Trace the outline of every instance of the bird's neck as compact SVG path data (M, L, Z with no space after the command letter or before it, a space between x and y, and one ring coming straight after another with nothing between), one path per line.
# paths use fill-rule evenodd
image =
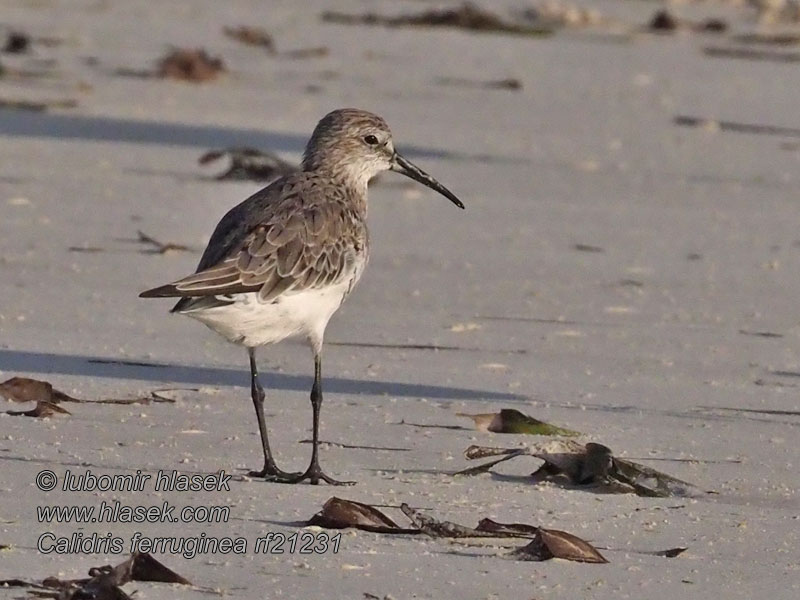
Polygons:
M332 183L345 189L347 194L351 196L358 208L366 215L367 209L367 193L368 183L373 174L364 171L363 169L355 169L348 165L337 165L332 168L321 166L312 171L319 176L332 182Z

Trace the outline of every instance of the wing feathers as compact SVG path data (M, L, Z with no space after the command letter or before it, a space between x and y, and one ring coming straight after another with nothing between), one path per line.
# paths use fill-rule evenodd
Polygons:
M366 230L363 220L341 202L318 202L298 209L290 204L298 202L296 197L283 199L270 218L263 221L248 233L244 239L218 263L173 283L143 292L141 297L156 297L171 296L198 297L257 291L260 302L271 302L283 294L294 293L327 285L353 277L356 269L356 256L366 245Z

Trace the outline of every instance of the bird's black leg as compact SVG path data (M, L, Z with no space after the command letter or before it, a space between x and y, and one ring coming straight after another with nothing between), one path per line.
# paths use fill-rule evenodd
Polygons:
M283 477L292 477L298 474L285 472L278 468L275 462L270 449L263 407L265 396L265 392L259 381L255 353L255 348L248 348L251 374L251 393L257 417L264 457L264 468L260 471L252 471L248 474L253 477L264 477L268 479Z
M298 483L307 479L311 484L316 485L321 481L325 482L332 485L354 485L355 481L339 481L330 477L323 472L319 464L318 454L319 436L319 428L321 407L323 399L321 381L321 357L319 353L315 353L315 375L310 397L313 411L312 454L311 462L306 472L296 477L280 478L277 480L283 483Z

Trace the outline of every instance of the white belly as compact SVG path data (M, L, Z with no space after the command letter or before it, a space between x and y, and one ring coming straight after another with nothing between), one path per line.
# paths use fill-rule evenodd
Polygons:
M260 303L254 293L232 295L233 303L228 305L185 312L185 314L202 322L210 328L232 342L249 347L275 343L290 337L302 336L308 338L317 351L321 346L325 328L331 316L340 306L350 287L350 282L340 284L322 289L284 294L271 303Z

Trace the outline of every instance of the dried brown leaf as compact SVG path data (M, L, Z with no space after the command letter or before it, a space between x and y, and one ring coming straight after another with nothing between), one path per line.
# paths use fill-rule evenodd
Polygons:
M475 422L476 430L497 433L522 434L559 436L575 436L580 435L578 432L552 425L529 416L515 409L502 409L497 413L469 414L457 412L457 416L470 417Z
M572 534L563 531L540 528L532 541L527 545L511 552L509 556L520 560L543 561L555 558L579 562L592 563L604 563L608 562L595 547L584 540Z
M38 418L46 418L58 414L72 415L71 413L52 402L39 400L33 409L26 411L7 411L7 414L14 416L22 416Z
M222 28L225 35L247 45L263 47L269 54L274 54L276 50L273 38L267 31L259 27L250 26L226 27Z
M307 525L335 529L342 529L352 527L363 530L380 533L420 533L415 529L403 529L380 511L369 505L332 496L323 506L322 510L314 515L307 523Z
M526 524L516 523L511 524L496 522L488 518L484 518L480 520L476 529L479 531L484 531L511 537L532 537L536 535L540 528L536 526Z
M212 57L203 49L185 49L177 48L172 50L159 61L156 73L158 77L175 79L192 82L202 82L215 79L222 73L226 71L223 61L218 57Z

